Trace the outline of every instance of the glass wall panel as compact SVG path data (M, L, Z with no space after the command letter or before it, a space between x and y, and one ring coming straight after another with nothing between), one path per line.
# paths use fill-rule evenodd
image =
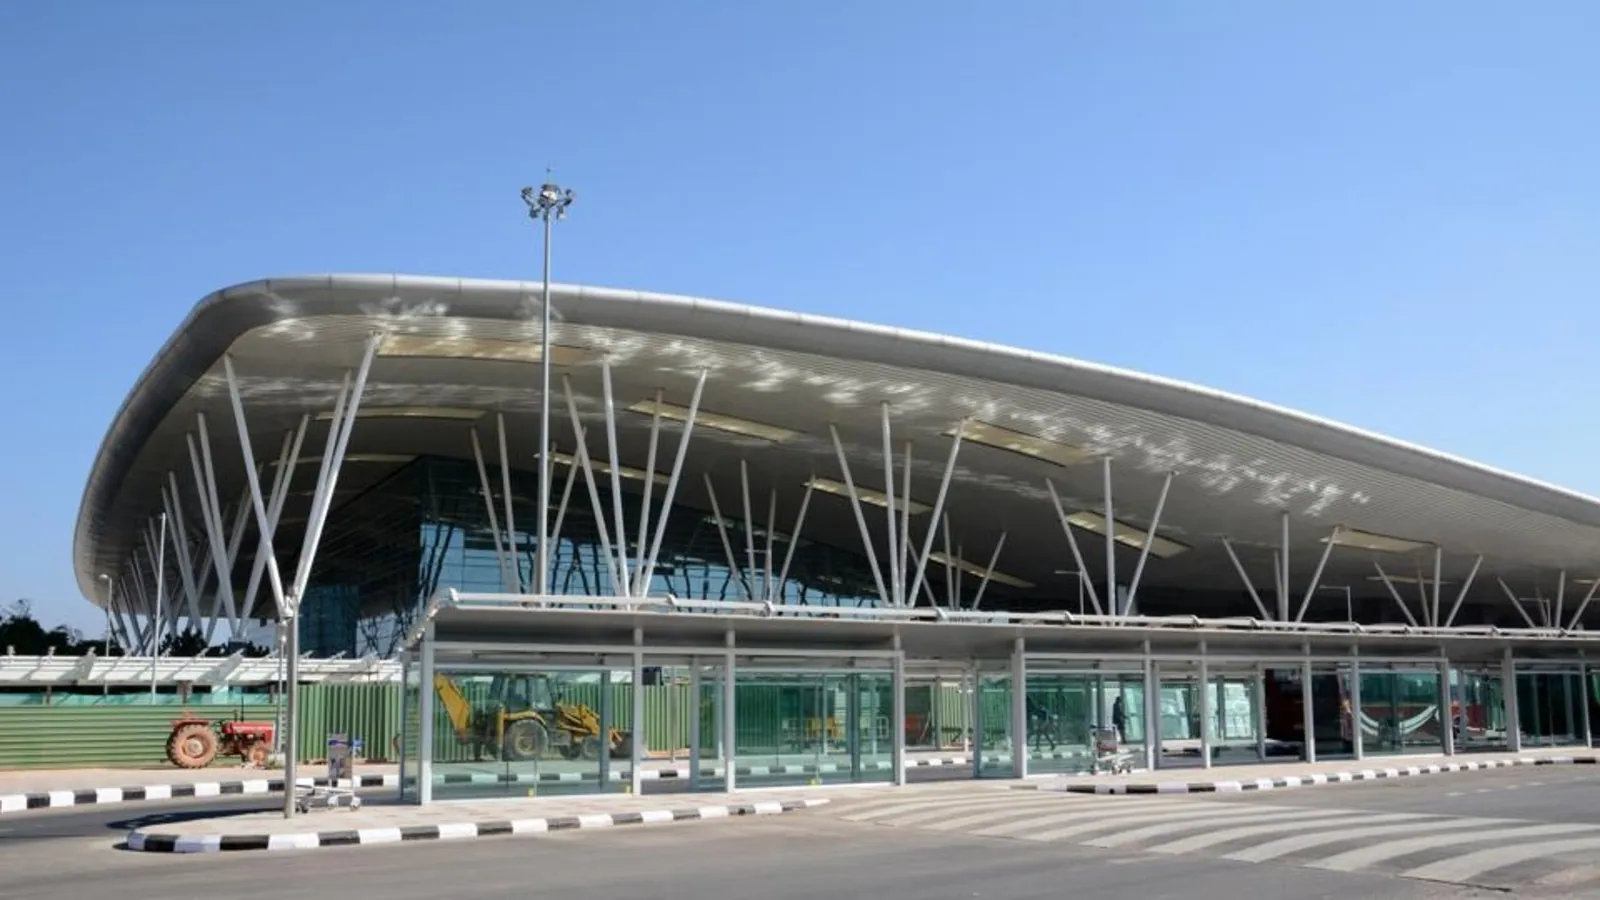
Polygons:
M1454 668L1453 677L1455 746L1457 753L1504 751L1509 748L1505 717L1505 691L1504 680L1499 669Z
M1442 753L1445 718L1441 715L1440 675L1437 669L1376 669L1363 665L1362 670L1360 724L1362 729L1364 753L1372 756Z
M1093 747L1093 728L1100 719L1096 712L1102 679L1090 673L1055 673L1030 671L1026 680L1027 734L1030 773L1083 771L1089 768Z
M1580 702L1584 702L1577 669L1565 670L1551 667L1517 672L1518 710L1523 736L1523 747L1546 746L1572 746L1583 742Z
M614 677L610 670L518 669L441 671L435 676L436 707L432 753L435 799L499 796L534 796L555 793L588 793L626 790L630 783L632 685Z
M697 685L698 727L694 729L690 751L692 774L689 780L691 790L720 791L726 787L723 738L723 703L725 670L721 665L706 666L698 666Z
M1159 685L1158 761L1161 767L1201 765L1199 734L1200 730L1199 686L1196 672L1183 663L1165 662L1158 665Z
M977 710L979 742L979 777L1012 777L1015 772L1011 754L1013 736L1011 726L1012 678L1008 675L991 674L980 674L977 680L978 687Z
M892 673L885 671L777 671L746 668L743 662L736 671L736 726L735 763L740 787L891 781L893 777Z
M1259 723L1254 700L1254 672L1245 672L1213 677L1210 685L1211 741L1214 761L1218 764L1235 764L1259 761L1258 746Z

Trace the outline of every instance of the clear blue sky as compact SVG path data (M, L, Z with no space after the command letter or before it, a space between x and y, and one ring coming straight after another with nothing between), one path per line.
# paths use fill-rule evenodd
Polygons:
M71 533L85 477L111 415L140 371L193 303L214 288L262 276L334 270L536 277L535 236L515 192L551 166L580 196L557 240L558 279L696 294L956 333L1150 371L1257 396L1593 492L1600 227L1599 3L1549 1L1522 8L1478 2L944 2L899 0L522 2L17 0L0 3L0 272L7 352L1 356L0 601L29 596L45 621L100 627L71 577Z

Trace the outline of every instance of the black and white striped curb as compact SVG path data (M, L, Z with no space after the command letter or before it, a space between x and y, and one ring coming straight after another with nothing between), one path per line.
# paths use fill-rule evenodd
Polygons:
M1600 764L1600 756L1551 756L1444 763L1419 766L1376 768L1264 779L1199 782L1171 782L1072 784L1033 783L1014 785L1015 789L1103 795L1225 793L1306 787L1452 773L1483 771L1521 766L1584 765Z
M381 827L281 834L166 835L135 830L129 833L126 843L129 850L148 852L197 853L257 850L284 850L382 844L411 841L444 840L643 825L789 813L826 804L827 798L672 809L426 825Z
M242 780L81 789L68 789L0 795L0 814L78 806L164 800L259 795L283 792L283 779L246 779ZM567 772L454 772L435 774L433 783L442 785L545 784L575 783L599 780L597 771ZM851 771L847 764L822 763L736 766L735 775L744 777L817 775ZM353 780L342 780L338 786L359 788L397 788L401 782L398 773L362 775ZM971 766L973 759L963 756L906 759L907 768ZM642 780L688 779L692 772L688 766L645 769ZM867 771L888 771L892 765L888 760L862 761L861 768ZM1074 759L1078 754L1060 753L1036 755L1032 759ZM296 779L300 786L327 786L326 778ZM701 777L713 778L722 776L721 767L701 767ZM615 778L627 778L626 768L612 773ZM1009 761L1009 757L995 757L994 761Z

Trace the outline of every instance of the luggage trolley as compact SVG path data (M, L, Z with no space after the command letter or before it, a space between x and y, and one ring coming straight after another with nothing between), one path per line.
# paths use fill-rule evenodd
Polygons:
M296 786L296 805L299 812L306 813L315 808L329 809L344 806L352 810L360 809L361 801L355 790L356 780L353 771L353 756L362 750L364 744L360 738L352 740L346 735L329 733L328 737L327 782L325 786Z
M1113 727L1099 726L1093 730L1095 753L1093 767L1093 774L1102 774L1108 772L1114 774L1130 773L1133 768L1133 759L1131 754L1123 750L1120 744L1118 730Z

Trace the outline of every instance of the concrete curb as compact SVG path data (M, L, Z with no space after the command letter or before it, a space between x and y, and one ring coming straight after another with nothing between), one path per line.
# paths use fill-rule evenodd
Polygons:
M1372 768L1269 779L1213 781L1209 782L1157 782L1114 784L1061 784L1037 783L1014 785L1014 789L1102 795L1225 793L1282 789L1465 772L1484 771L1522 766L1593 765L1600 764L1600 756L1553 756L1549 757L1527 757L1402 767Z
M283 792L285 782L281 779L239 779L238 780L79 789L64 789L0 795L0 814L81 806L179 799L260 795ZM516 773L442 773L434 778L435 785L483 784L558 784L598 780L596 773L581 772ZM828 774L848 769L838 763L736 766L736 776L800 775ZM361 788L395 788L401 783L398 773L359 776L353 783L344 779L339 786ZM970 755L906 760L907 768L971 766ZM687 765L661 769L648 769L642 774L645 781L688 779L692 771ZM328 786L325 778L297 778L300 786ZM862 767L868 770L889 770L889 762L867 761ZM702 766L701 777L720 777L720 769ZM1034 757L1040 759L1067 759L1078 757L1067 753Z
M127 849L140 852L201 853L258 850L286 850L386 844L409 841L446 840L606 828L631 825L647 825L748 816L778 815L828 804L827 797L792 801L772 801L743 804L508 820L337 830L266 835L237 834L194 836L166 835L135 830L127 835Z

